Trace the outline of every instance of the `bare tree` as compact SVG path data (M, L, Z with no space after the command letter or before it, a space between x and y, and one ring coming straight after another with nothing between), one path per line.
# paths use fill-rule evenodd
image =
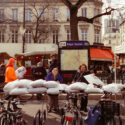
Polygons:
M33 26L29 28L31 28L32 36L34 43L39 43L39 42L41 39L43 43L47 38L48 38L50 30L49 31L49 26L47 20L44 15L46 11L49 7L49 2L47 2L43 4L44 3L39 3L35 0L32 0L32 4L31 2L30 6L32 9L32 16L34 19L32 23L33 23ZM38 8L39 5L41 9L41 12ZM45 24L47 25L42 25Z
M106 15L110 15L112 11L116 10L112 8L108 8L107 7L106 12L93 16L95 17L89 18L80 16L80 17L77 16L78 10L83 4L86 4L84 3L90 0L77 0L77 1L74 5L72 1L71 3L71 0L62 0L63 3L69 8L70 14L70 22L71 36L71 40L79 40L78 33L78 22L80 21L84 21L88 23L93 23L94 19L95 19L102 16Z

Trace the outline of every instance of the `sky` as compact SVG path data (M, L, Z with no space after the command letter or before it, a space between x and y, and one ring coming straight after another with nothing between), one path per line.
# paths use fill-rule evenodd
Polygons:
M104 2L104 7L106 7L110 5L109 2L111 1L111 7L115 7L116 8L120 7L125 6L125 0L101 0Z

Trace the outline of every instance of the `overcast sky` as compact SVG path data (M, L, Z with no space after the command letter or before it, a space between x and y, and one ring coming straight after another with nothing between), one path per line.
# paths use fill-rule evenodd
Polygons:
M118 7L125 6L125 0L103 0L104 4L104 8L105 7L109 6L109 2L111 1L111 6L117 8Z

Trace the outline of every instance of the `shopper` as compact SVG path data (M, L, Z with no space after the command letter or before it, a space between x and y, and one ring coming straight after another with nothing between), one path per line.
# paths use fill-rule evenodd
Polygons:
M87 66L84 64L82 64L79 66L79 70L77 71L73 80L72 83L77 82L83 82L87 84L89 84L88 81L83 77L86 75L90 74L90 71L87 70ZM88 96L86 93L82 98L81 101L81 110L85 110L83 111L87 112Z
M63 80L60 74L59 73L58 68L56 67L51 70L53 71L49 73L46 78L47 81L57 81L58 83L62 83L63 81ZM49 94L48 97L49 105L50 107L49 112L53 111L52 110L53 107L55 111L58 111L59 106L58 108L58 95L57 94L53 95Z
M51 54L50 59L51 60L50 63L49 72L51 72L54 67L58 67L59 66L58 61L56 58L56 54Z
M42 62L38 62L37 65L37 66L34 70L33 75L35 80L41 79L45 79L45 78L47 74L46 70L45 69L42 64ZM38 94L37 95L37 99L40 100L42 99L42 94L40 93Z

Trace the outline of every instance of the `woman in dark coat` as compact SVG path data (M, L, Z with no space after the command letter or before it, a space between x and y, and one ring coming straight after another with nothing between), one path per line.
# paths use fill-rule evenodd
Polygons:
M88 81L83 77L86 75L90 74L90 71L87 70L87 66L85 64L81 64L79 67L79 71L77 71L73 80L72 83L77 82L83 82L87 84L89 84ZM82 96L81 103L81 110L85 110L83 111L87 112L88 96L86 93L83 98Z

